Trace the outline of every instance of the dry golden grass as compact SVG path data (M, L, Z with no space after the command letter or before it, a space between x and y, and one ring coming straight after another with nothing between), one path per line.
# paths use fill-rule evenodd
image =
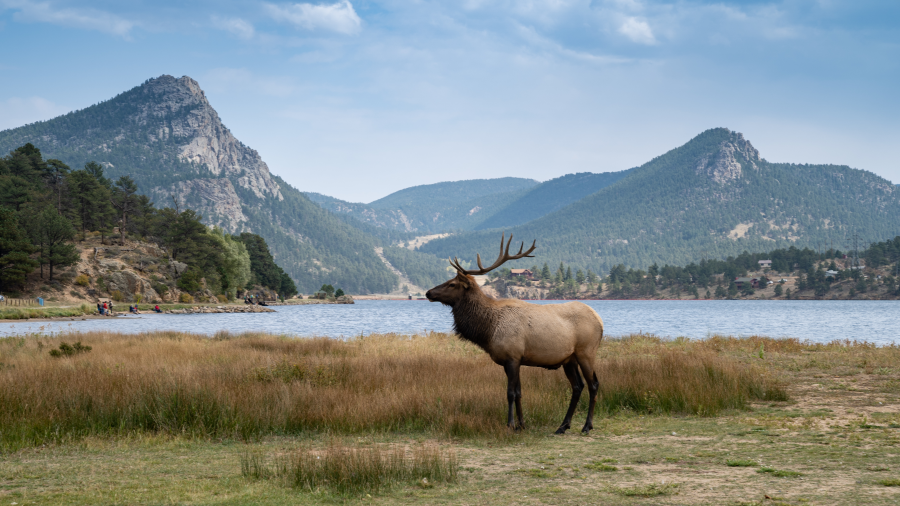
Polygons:
M410 449L402 447L391 448L347 446L333 440L325 450L320 450L304 447L270 458L258 452L248 452L241 456L241 468L243 477L257 480L266 479L279 481L285 485L311 491L326 489L344 495L358 495L368 492L376 492L401 484L415 482L420 488L431 488L437 483L452 483L458 480L459 466L455 453L451 450L443 450L435 446L421 446Z
M144 431L199 437L249 439L269 434L296 434L306 431L348 433L371 431L421 431L440 436L478 436L505 437L505 374L482 351L450 334L406 335L373 335L344 341L322 338L289 338L259 334L202 336L175 332L157 332L133 335L103 332L54 336L0 339L0 445L7 450L52 442L62 442L90 435L127 435ZM636 335L603 343L598 369L601 388L600 413L623 409L659 413L675 412L714 415L724 409L743 408L753 399L785 399L785 390L757 356L760 345L766 350L788 345L779 340L714 338L707 341L663 341L651 336ZM562 372L524 367L522 376L526 425L534 431L552 430L561 422L571 392ZM78 341L93 350L65 358L52 358L49 353L64 341ZM587 395L583 395L579 414L584 417Z

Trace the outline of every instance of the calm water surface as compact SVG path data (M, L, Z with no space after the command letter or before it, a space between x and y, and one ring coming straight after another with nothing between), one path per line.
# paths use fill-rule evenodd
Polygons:
M879 344L900 343L900 301L586 301L604 320L607 335L614 336L642 332L668 337L685 336L700 339L715 334L742 336L763 335L774 337L794 337L815 342L828 342L835 339L863 340ZM108 319L44 322L0 321L0 336L30 333L55 333L67 331L108 330L132 333L156 330L174 330L211 335L220 330L233 332L256 331L297 336L347 337L375 333L416 333L430 330L447 331L452 328L452 318L448 307L425 301L358 301L353 305L317 305L273 307L276 313L236 314L164 315L148 314ZM538 301L542 304L555 302Z

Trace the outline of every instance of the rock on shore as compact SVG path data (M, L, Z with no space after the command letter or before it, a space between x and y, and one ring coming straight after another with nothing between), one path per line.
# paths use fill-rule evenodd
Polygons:
M220 313L258 313L275 312L274 310L266 307L255 305L247 305L243 306L222 306L196 307L190 308L166 310L162 312L165 314L197 314Z

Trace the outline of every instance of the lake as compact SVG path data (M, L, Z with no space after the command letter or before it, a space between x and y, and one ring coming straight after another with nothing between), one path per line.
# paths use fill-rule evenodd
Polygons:
M671 338L680 336L703 338L713 334L742 336L759 335L774 337L792 337L815 342L849 339L884 344L900 343L900 301L585 301L604 319L606 335L614 336L643 332ZM251 331L300 336L348 337L376 333L418 333L426 331L448 331L453 328L449 307L426 301L372 301L364 300L352 305L314 305L273 307L276 313L171 315L146 314L106 319L42 322L0 320L0 336L33 333L47 334L69 331L108 330L132 333L159 330L173 330L211 335L221 330L237 333ZM538 304L559 303L547 301L534 301Z

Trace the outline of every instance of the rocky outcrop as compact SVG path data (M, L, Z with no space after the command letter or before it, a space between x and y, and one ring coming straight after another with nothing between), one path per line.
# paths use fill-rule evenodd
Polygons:
M219 226L230 232L237 232L243 230L245 224L248 220L242 209L242 204L231 181L227 179L219 179L208 178L204 179L196 179L180 182L159 193L166 193L187 204L193 209L204 216L207 223Z
M147 116L164 117L169 120L166 126L161 127L154 135L167 139L170 135L187 141L180 149L180 156L184 161L200 166L205 166L214 176L233 177L240 186L251 191L258 197L283 199L279 187L271 177L268 167L257 152L238 141L222 123L216 111L211 107L198 83L187 75L177 79L166 74L158 78L147 81L141 88L142 93L151 99L144 102L137 120L146 120Z
M704 174L718 184L724 184L739 179L742 174L742 167L740 161L747 163L756 170L757 166L755 162L759 161L758 151L752 146L750 142L744 139L742 134L737 132L731 132L730 138L721 143L717 151L710 155L704 156L699 162L696 168L696 175Z
M213 307L207 306L198 306L191 308L167 310L163 312L166 314L199 314L222 313L259 313L276 312L266 307L254 305L245 305L243 306L217 306Z
M142 278L132 271L124 270L118 271L108 271L104 277L106 286L109 292L119 291L123 294L128 294L132 295L132 301L134 295L140 295L142 301L152 301L159 300L159 296L148 281Z

